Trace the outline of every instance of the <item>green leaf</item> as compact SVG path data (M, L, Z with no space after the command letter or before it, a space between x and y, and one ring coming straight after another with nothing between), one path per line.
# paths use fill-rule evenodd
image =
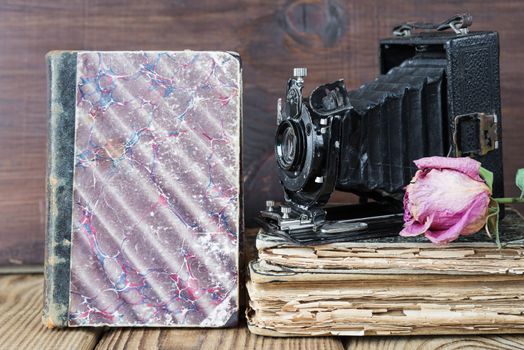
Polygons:
M487 233L489 237L495 236L495 240L498 248L501 249L501 245L499 231L499 216L500 210L498 202L491 200L489 205L488 214L485 227Z
M493 183L493 179L494 177L492 172L482 167L480 167L479 174L481 178L485 181L490 190L492 190Z
M524 168L520 168L522 169L518 169L516 174L515 181L515 182L517 186L521 191L521 193L520 198L524 198Z

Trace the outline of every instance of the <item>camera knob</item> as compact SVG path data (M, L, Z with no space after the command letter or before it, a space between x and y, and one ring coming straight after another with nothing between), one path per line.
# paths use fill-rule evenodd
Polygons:
M282 218L286 218L285 219L289 218L289 215L291 212L292 211L290 207L282 206L281 209L282 214Z
M293 71L293 76L299 81L303 81L303 78L307 76L307 68L303 67L301 68L294 68Z
M269 201L266 201L266 210L269 211L273 211L274 208L273 208L275 204L275 202L271 200L267 200Z

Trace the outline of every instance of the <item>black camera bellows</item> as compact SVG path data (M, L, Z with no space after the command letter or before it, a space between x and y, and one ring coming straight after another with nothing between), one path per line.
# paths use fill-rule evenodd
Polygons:
M392 194L401 192L405 184L409 182L417 169L412 161L429 155L446 155L449 145L444 143L448 138L447 127L444 123L448 120L446 114L445 59L413 58L392 69L387 74L379 76L374 81L348 93L353 110L344 118L342 125L341 162L350 166L340 168L339 183L341 189L364 193L370 190Z

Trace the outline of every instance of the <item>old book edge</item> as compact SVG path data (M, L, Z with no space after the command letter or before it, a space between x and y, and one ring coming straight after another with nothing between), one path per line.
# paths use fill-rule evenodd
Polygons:
M66 51L51 51L46 56L48 75L48 126L46 207L45 265L43 322L48 328L61 327L67 326L69 287L70 236L71 218L72 182L74 159L74 141L75 97L76 73L76 52Z

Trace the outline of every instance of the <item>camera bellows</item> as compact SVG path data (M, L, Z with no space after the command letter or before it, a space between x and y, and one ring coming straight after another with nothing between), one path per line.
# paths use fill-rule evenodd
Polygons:
M445 60L433 59L413 59L379 77L373 81L348 94L353 109L349 117L344 119L341 159L351 166L341 169L340 183L346 190L376 190L391 193L399 192L416 171L413 160L429 155L443 155L448 146L443 120L448 120L444 114L446 101L444 82Z

